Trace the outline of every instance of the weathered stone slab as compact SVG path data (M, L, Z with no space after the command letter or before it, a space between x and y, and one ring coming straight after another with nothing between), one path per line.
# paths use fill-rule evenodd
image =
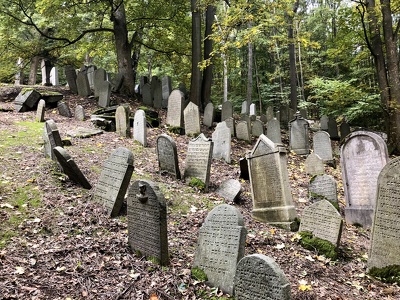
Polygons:
M78 94L78 90L76 82L77 78L77 76L76 71L74 67L70 65L67 65L64 70L64 71L66 78L70 91L74 94Z
M200 127L200 115L198 106L192 102L189 102L189 103L184 110L184 118L185 134L188 135L194 135L199 134L201 130Z
M151 90L151 85L148 83L147 83L143 85L142 90L142 94L143 104L147 106L152 107L153 105L153 100Z
M240 158L239 161L240 172L240 176L239 177L245 180L249 180L250 178L248 166L248 163L247 158Z
M44 138L44 147L45 155L46 157L50 157L51 159L56 160L56 158L53 152L53 149L58 146L62 147L62 141L57 127L55 122L51 119L45 122L43 138Z
M224 101L222 105L221 117L221 121L225 121L228 118L232 118L233 116L233 107L231 102L229 101Z
M24 112L32 110L36 107L38 103L41 98L41 94L35 90L33 89L22 89L21 91L15 99L13 103L14 107L17 112Z
M325 167L322 159L317 155L313 152L312 151L307 157L305 161L305 170L306 174L313 175L311 176L322 174L324 174L325 170Z
M262 134L264 134L264 123L260 120L254 120L252 124L252 128L251 135L257 137L258 137Z
M111 85L111 91L116 93L120 91L121 88L124 81L124 75L120 73L117 73L113 79L112 78Z
M90 128L78 127L67 132L67 135L72 137L79 138L88 138L93 136L98 135L103 133L103 130L94 128Z
M163 76L162 79L162 108L167 108L168 106L168 100L170 95L172 91L172 87L171 78L170 76Z
M245 121L240 121L236 123L236 136L238 140L243 140L249 142L251 141L251 137L248 123Z
M273 142L277 144L282 144L281 133L280 122L276 118L272 118L274 119L269 120L267 124L267 137Z
M98 88L99 97L98 101L98 105L101 107L109 107L110 105L111 87L112 89L111 83L107 81L104 81Z
M333 202L338 202L337 195L337 184L335 180L332 176L327 174L321 175L316 175L311 178L308 189L310 199L315 202L315 201L326 200Z
M234 179L229 179L225 181L224 181L216 191L217 194L229 201L234 202L240 194L241 192L241 185L239 181Z
M204 110L203 122L203 126L204 125L208 127L212 127L213 125L215 113L214 105L211 102L207 104Z
M94 70L93 80L94 94L95 97L98 97L100 93L100 88L104 83L107 79L107 74L105 70L101 68Z
M84 73L81 72L77 74L76 83L78 95L84 97L91 95L91 91L88 78L88 74Z
M249 113L249 105L247 101L243 101L242 103L241 110L241 115L245 115L244 114L248 115Z
M268 106L266 112L267 122L268 122L273 119L274 119L274 111L272 106Z
M45 117L45 108L46 102L42 99L40 99L38 105L36 115L35 121L36 120L38 122L44 122L45 120L44 115Z
M85 114L85 112L83 106L79 105L77 105L75 109L75 111L74 116L76 120L80 121L84 121L86 117Z
M147 123L145 113L144 111L139 109L135 113L134 118L133 135L133 139L141 144L145 147L147 147Z
M225 120L224 122L218 123L215 130L212 134L212 140L214 144L213 149L213 158L218 159L222 159L229 163L231 162L231 131L226 125Z
M349 135L351 131L350 129L350 125L344 120L340 125L339 132L340 130L340 138L342 142L347 136L348 135Z
M130 114L130 110L129 106L125 106L121 105L116 110L115 114L116 132L119 136L126 137L131 137L131 129L129 116Z
M292 121L289 122L289 139L290 149L296 153L296 154L301 155L308 154L310 149L308 131L309 133L309 125L308 121L301 117L301 116L298 112Z
M320 119L320 126L321 130L326 131L328 131L329 126L328 125L329 121L329 117L326 115L322 115Z
M340 137L339 136L338 130L337 123L334 117L329 117L328 122L328 132L332 140L339 140Z
M231 136L235 136L235 123L233 118L231 117L229 117L224 120L227 126L230 130L231 132Z
M62 116L70 118L72 117L72 113L67 103L63 101L59 101L61 102L58 102L57 107L59 114Z
M181 177L178 160L177 151L176 145L173 139L169 136L165 134L161 134L157 139L157 144L156 148L158 159L159 164L159 168L161 173L166 172L176 177L176 179L180 179Z
M249 109L249 113L251 121L255 121L256 119L257 114L256 113L256 107L254 103L252 103L251 105L250 103Z
M153 99L153 107L158 109L162 107L162 84L161 80L157 78L153 78L151 84Z
M60 85L59 84L58 67L53 67L52 69L51 67L50 74L50 81L51 85L56 86Z
M94 87L94 73L97 68L95 65L89 65L91 66L87 66L86 71L88 77L88 81L91 89L92 88Z
M168 106L166 123L171 126L176 127L183 127L183 112L184 94L179 90L173 90L170 95L168 101Z
M313 134L313 147L314 153L320 157L324 162L331 162L333 161L333 157L331 141L330 137L328 132L323 131L319 131Z

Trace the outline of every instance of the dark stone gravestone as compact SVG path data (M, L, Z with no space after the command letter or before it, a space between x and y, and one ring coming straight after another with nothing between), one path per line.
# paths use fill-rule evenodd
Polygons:
M329 126L328 125L329 121L329 117L325 115L323 115L322 117L321 115L320 122L320 126L321 130L326 131L328 131Z
M141 96L143 92L143 89L144 85L148 83L148 77L146 76L142 76L140 77L139 86L139 92Z
M273 119L274 119L274 113L273 108L272 106L268 106L266 112L267 122L268 122Z
M167 108L168 106L168 100L170 95L172 91L171 77L169 76L166 76L162 77L162 108Z
M129 116L130 114L130 110L129 106L125 106L121 105L116 109L115 116L116 132L119 136L124 137L131 137L131 129Z
M42 99L41 99L38 104L37 109L36 116L35 120L38 122L44 122L45 120L44 115L45 117L45 108L46 102Z
M167 211L165 198L156 184L150 181L142 180L138 180L133 183L128 192L127 205L128 228L129 244L133 251L138 252L148 258L154 258L162 265L168 265L169 261L168 248L167 225Z
M332 140L339 140L340 138L339 136L337 123L334 117L329 117L328 122L328 132Z
M306 108L302 108L301 110L300 108L300 114L304 119L308 119L308 115L307 110Z
M280 123L276 118L272 118L274 119L269 120L267 124L267 137L273 142L277 144L282 144L281 133Z
M179 90L173 90L170 95L168 101L168 106L166 123L171 126L176 127L183 127L183 114L184 94Z
M107 79L107 74L105 70L101 68L94 70L93 80L94 94L95 97L98 97L100 88L104 83Z
M213 286L220 288L223 292L232 294L233 290L233 281L236 270L236 266L239 261L244 255L245 246L247 231L244 225L243 218L238 209L232 206L225 204L221 204L210 211L199 231L199 236L197 245L197 249L194 260L194 266L200 267L206 274L208 278L208 282Z
M74 67L70 65L67 65L64 70L64 71L66 78L70 91L74 94L78 94L78 90L76 80L77 80L77 76L76 71Z
M265 124L266 125L268 121L267 118L268 117L264 114L261 114L260 119L261 122L262 120L263 124Z
M251 141L251 137L249 127L247 122L245 121L240 121L236 123L236 128L235 128L237 140L243 140L249 142Z
M123 74L119 73L118 72L112 80L111 83L111 91L116 93L119 92L122 86L124 79L124 78Z
M17 112L24 112L34 110L38 103L41 98L41 94L35 90L33 89L22 89L21 91L15 99L13 103L14 107Z
M340 129L339 127L341 141L345 141L343 140L347 137L346 136L350 134L350 125L344 120L340 125Z
M234 291L235 299L242 300L246 299L269 300L290 300L291 296L290 283L283 272L275 261L271 258L262 254L253 254L245 257L240 260L237 266L236 274L234 278Z
M46 157L50 157L51 159L56 160L56 158L53 152L53 149L58 146L62 148L62 141L57 127L55 122L51 119L45 122L43 139L44 137L44 147L45 155Z
M311 176L317 175L324 174L325 170L325 167L322 159L317 155L313 152L307 156L307 157L304 164L305 164L305 170L306 174L313 175Z
M107 160L104 162L102 171L94 192L93 200L105 206L109 215L113 217L118 215L122 206L123 202L133 171L133 155L131 151L125 148L121 147L113 151Z
M163 102L162 93L162 84L161 80L157 78L158 79L154 79L155 81L153 86L153 79L152 82L151 87L154 88L153 93L153 107L158 109L162 108L162 100Z
M72 113L67 103L63 101L59 101L61 102L58 102L57 107L59 114L62 116L70 118L72 117Z
M147 106L152 107L153 105L153 100L151 92L151 87L149 83L145 83L147 84L144 84L142 90L142 94L143 104Z
M179 90L183 93L184 97L185 98L186 98L188 94L187 89L185 83L179 83L178 87L178 91Z
M319 131L313 134L313 147L314 153L320 157L323 161L324 162L328 162L328 163L333 161L333 157L331 141L330 137L328 132L323 131Z
M86 117L85 114L85 112L83 106L79 105L77 105L75 109L75 113L74 115L76 120L79 121L84 121Z
M87 74L81 72L77 74L76 84L77 86L78 95L84 97L91 95L91 91Z
M248 163L247 158L240 158L239 161L240 171L240 175L239 177L245 180L249 180L250 178L249 174Z
M250 103L249 109L249 113L251 121L255 121L257 116L256 111L256 107L254 103L252 103L251 105Z
M233 107L231 102L229 101L224 101L222 105L221 117L221 121L225 121L228 118L232 118L233 116Z
M296 153L296 154L301 155L309 154L310 147L309 142L309 134L308 136L309 129L309 125L308 121L301 117L302 116L298 113L293 120L289 122L289 139L290 149Z
M222 197L229 201L234 202L240 194L241 192L241 185L239 181L234 179L228 179L222 183L216 191L217 194Z
M218 123L215 129L215 130L212 134L212 140L214 144L213 149L213 158L218 159L222 159L229 163L231 162L231 132L229 128L226 126L225 120L224 122Z
M251 135L257 137L258 137L262 134L264 134L264 123L260 120L255 120L252 124L252 128Z
M81 127L77 127L79 128L73 129L67 132L67 135L76 138L88 138L97 135L101 134L104 132L100 129L88 128Z
M173 139L169 136L165 134L161 134L157 139L156 145L156 149L158 158L160 172L163 173L165 172L175 176L176 179L180 179L181 177L178 160L177 150L176 145Z
M111 83L107 81L104 81L102 85L99 86L98 91L99 95L98 104L99 106L105 108L110 106L111 87Z
M152 76L150 83L150 88L152 100L154 103L154 92L156 88L157 84L158 85L160 81L159 82L158 76Z
M291 120L289 116L289 108L287 104L282 104L280 107L280 119L278 117L278 121L279 119L281 125L283 128L287 128L290 120Z
M249 105L247 101L243 101L242 103L241 110L241 115L248 115L249 113Z
M207 104L204 110L203 121L203 125L207 126L208 127L212 127L213 125L215 113L215 110L213 105L211 102Z
M195 104L193 102L189 102L189 103L184 110L183 115L184 113L184 120L185 134L188 135L195 135L200 133L201 132L200 125L200 118L199 107Z
M376 205L376 200L377 182L379 174L388 161L388 152L386 144L380 136L372 132L364 131L358 131L350 134L341 148L340 159L346 203L345 214L346 222L350 224L359 224L363 226L368 227L372 225L373 212Z
M133 136L134 140L137 141L145 147L147 147L147 127L146 116L144 111L139 109L135 113L134 117Z
M94 86L94 73L97 68L97 67L93 65L89 65L91 66L88 66L86 70L87 74L90 87L91 88L95 87Z
M332 176L327 174L321 175L316 175L311 178L308 189L309 197L313 202L323 200L327 200L331 202L338 202L337 195L337 184L335 180Z
M229 118L227 118L224 120L227 126L230 130L231 132L231 136L235 136L235 123L233 118L231 117Z

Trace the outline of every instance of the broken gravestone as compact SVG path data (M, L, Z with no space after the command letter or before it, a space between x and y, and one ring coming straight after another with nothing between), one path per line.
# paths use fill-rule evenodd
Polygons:
M224 181L216 191L217 194L222 197L229 201L234 202L236 201L241 192L241 185L239 181L234 179L229 179L225 181Z

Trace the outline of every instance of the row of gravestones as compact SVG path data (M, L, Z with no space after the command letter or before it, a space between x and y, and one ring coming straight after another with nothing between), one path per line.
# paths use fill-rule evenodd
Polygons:
M162 108L168 108L168 103L169 97L172 91L172 85L170 76L163 76L160 80L158 76L152 76L151 81L148 80L148 77L142 76L139 82L139 91L138 91L142 98L143 104L147 106L157 108L157 109ZM185 89L182 89L183 93Z

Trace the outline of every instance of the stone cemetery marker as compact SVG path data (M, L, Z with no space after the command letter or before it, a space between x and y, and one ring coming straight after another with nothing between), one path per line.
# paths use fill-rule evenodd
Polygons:
M229 128L226 126L225 120L224 122L218 123L216 127L214 132L212 134L212 140L214 145L213 148L213 155L212 153L213 158L226 160L225 161L230 164L231 160L230 154L231 152L231 132Z
M400 265L400 224L399 219L400 203L399 199L400 191L400 158L398 157L389 162L382 170L378 179L377 197L371 236L371 243L368 261L368 269L371 269L372 267L381 268L393 265Z
M340 133L340 138L342 142L346 137L349 133L350 135L350 125L344 120L341 124L339 129Z
M57 127L55 122L51 119L45 122L43 139L44 137L44 147L45 155L46 157L50 157L51 159L56 160L56 158L53 152L53 149L58 146L62 148L62 141Z
M133 183L129 190L128 194L127 205L128 228L129 244L133 251L139 251L143 256L155 258L159 261L161 265L168 265L169 261L168 251L167 228L167 211L165 198L157 185L150 181L142 180L138 180Z
M162 77L162 106L163 108L167 108L168 106L168 100L172 90L171 77L169 76L166 76Z
M303 118L306 119L308 118L308 113L306 108L302 108L301 110L300 108L300 113Z
M84 121L85 119L85 113L84 109L81 105L77 105L75 109L75 119L79 121Z
M58 102L57 107L59 114L66 117L70 118L72 117L72 113L67 103L63 101L59 101L61 102Z
M251 140L251 137L248 124L246 121L238 121L236 125L236 136L238 140L244 140L248 142L252 141Z
M129 106L126 106L120 105L116 110L115 114L116 132L119 136L126 137L130 137L131 135L131 129L129 117L130 113L130 109Z
M266 113L267 121L268 122L273 119L274 119L274 113L273 108L274 107L271 106L267 107Z
M90 66L88 66L86 71L87 73L89 84L91 89L92 88L94 87L94 73L97 68L96 66L92 65Z
M208 190L209 181L211 165L211 159L213 151L213 142L208 140L204 135L205 134L200 134L198 137L190 141L188 145L187 154L185 164L184 178L192 177L200 179L205 185L205 192L209 191Z
M46 102L42 99L41 99L38 104L36 115L36 121L39 122L44 122L45 120L44 116L45 114L45 108Z
M145 83L147 84L144 84L142 90L142 94L143 104L147 106L152 107L153 105L153 100L151 92L151 87L149 83Z
M171 126L176 127L183 127L183 112L184 94L179 90L173 90L170 95L168 100L168 104L167 117L166 123Z
M139 86L139 92L141 96L143 91L143 87L147 82L148 84L148 77L146 76L142 76L140 77Z
M147 125L145 113L144 111L139 109L135 113L134 118L133 137L135 141L137 141L145 147L147 147Z
M200 118L199 109L197 105L192 102L189 102L189 103L184 110L184 116L185 134L188 135L195 135L200 133Z
M260 119L264 124L267 124L268 120L267 121L267 116L265 114L261 114Z
M124 78L124 75L120 73L117 73L113 79L112 78L111 85L111 91L114 92L119 92L120 88L121 89Z
M325 115L323 115L322 117L321 115L320 122L320 126L321 130L326 131L328 131L329 126L328 125L329 121L329 117Z
M262 134L264 134L264 123L260 120L255 120L252 125L252 129L251 134L253 136L258 137Z
M275 144L264 135L261 135L247 159L249 165L250 181L253 203L253 217L261 222L276 223L283 225L290 225L286 223L292 221L296 218L296 213L292 198L289 182L287 163L286 151L284 147L280 147Z
M240 171L240 175L239 177L245 180L249 180L250 178L249 174L248 163L247 158L240 158L239 161Z
M252 121L256 120L256 107L254 103L252 103L251 105L250 103L249 112L251 120Z
M93 200L105 206L109 215L113 218L119 214L133 171L133 155L131 151L125 148L121 147L113 151L107 160L104 162L102 171L94 192Z
M91 185L81 171L74 161L64 148L58 146L53 149L54 154L62 168L62 170L70 179L76 183L80 184L83 188L87 189L91 189L92 187Z
M324 174L325 170L324 164L321 158L313 152L312 151L307 157L305 161L305 170L306 174L313 175L311 176L322 174Z
M267 137L273 142L277 144L282 144L281 136L281 132L280 123L276 118L272 118L274 119L269 120L267 124Z
M241 192L241 185L239 181L234 179L229 179L225 181L221 183L221 185L216 191L217 194L229 201L234 202L240 194Z
M287 128L290 120L292 120L289 115L289 108L287 104L282 104L280 107L280 119L278 118L280 121L282 127Z
M67 134L69 136L77 138L86 138L101 134L103 133L103 130L96 128L91 128L79 127L68 131Z
M78 94L79 96L86 97L90 95L91 95L91 91L88 78L88 75L85 73L80 72L77 76L76 82Z
M339 140L339 135L338 130L337 123L334 117L329 117L328 124L328 132L332 140Z
M331 162L333 161L333 157L331 141L330 137L328 132L323 131L319 131L313 134L313 149L316 155L317 155L325 162Z
M207 104L204 110L203 122L203 126L204 125L208 127L212 127L214 119L215 111L213 104L211 102Z
M221 117L221 121L225 121L228 118L232 118L233 116L233 107L231 102L229 101L224 101L222 105Z
M64 70L67 82L70 90L73 94L77 94L78 92L76 81L77 80L77 76L76 71L74 67L70 65L67 65Z
M107 75L105 70L101 68L94 70L93 82L94 88L94 96L97 97L99 96L100 87L102 86L107 79Z
M249 106L247 102L248 101L243 101L242 104L241 110L241 114L247 114L248 116L249 112Z
M17 112L24 112L32 110L36 107L41 97L41 94L35 90L27 89L22 89L21 91L15 99L13 103L14 107Z
M101 107L105 108L110 106L111 87L111 83L107 81L104 81L102 85L99 86L98 90L99 94L98 105Z
M309 130L309 125L308 121L301 117L302 116L298 113L295 117L289 124L289 139L290 147L296 154L301 155L307 154L308 155L310 147L309 144L309 138L308 134Z
M206 274L211 285L218 287L226 293L232 294L233 290L233 281L235 274L237 264L244 255L244 251L247 231L244 225L243 218L239 211L234 207L226 204L221 204L210 211L199 231L199 236L197 245L197 249L194 260L194 266L200 267Z
M165 172L175 176L176 179L180 179L181 177L178 160L177 151L176 145L173 139L169 136L165 134L161 134L157 139L156 145L157 157L158 155L159 168L161 173Z
M54 86L58 86L59 84L58 68L57 67L53 67L50 72L50 83Z
M380 136L372 132L364 131L359 131L349 134L341 148L340 158L342 173L343 183L346 201L345 216L347 223L352 224L356 223L367 227L372 225L373 212L376 205L376 200L377 182L379 174L388 161L388 152L386 144Z
M231 116L230 118L228 118L224 120L227 126L230 130L231 132L231 136L235 136L235 125L234 120Z
M156 88L156 84L157 86L159 82L158 76L152 76L150 83L151 91L151 96L154 102L154 92Z
M327 174L321 175L316 175L311 178L308 189L310 199L313 201L327 200L333 202L338 202L337 195L337 184L335 180L332 176Z
M162 84L161 80L157 78L158 79L155 79L154 87L153 84L153 79L152 82L151 87L154 88L153 93L153 107L158 109L162 107L162 99L163 101L162 94Z
M290 283L283 272L275 261L271 258L262 254L253 254L245 257L240 260L237 266L236 274L234 280L234 291L235 299L240 300L250 299L265 300L290 300L291 296Z

